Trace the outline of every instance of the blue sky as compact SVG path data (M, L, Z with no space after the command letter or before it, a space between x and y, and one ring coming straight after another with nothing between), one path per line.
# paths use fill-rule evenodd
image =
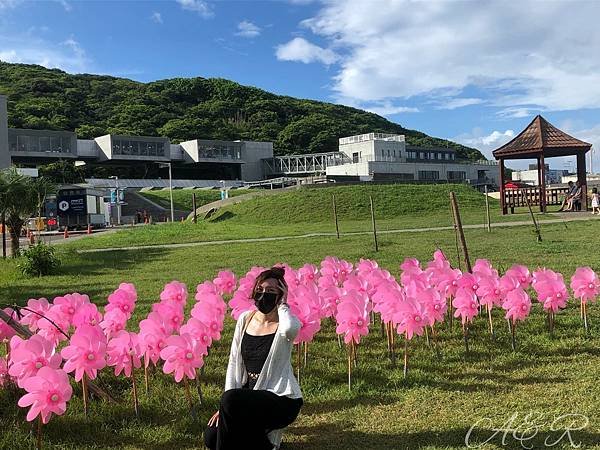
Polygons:
M130 1L52 1L0 0L0 60L15 62L35 63L76 73L102 73L145 81L175 77L222 77L285 95L335 102L374 111L406 127L473 146L490 156L490 151L513 137L538 113L566 131L600 148L600 26L600 1L497 1L461 2L390 0L354 0L220 1L198 0ZM553 168L567 168L563 160L549 160ZM595 155L594 166L600 170L600 155Z

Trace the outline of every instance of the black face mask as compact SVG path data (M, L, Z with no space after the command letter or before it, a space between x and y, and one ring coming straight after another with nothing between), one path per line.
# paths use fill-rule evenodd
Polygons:
M272 293L268 292L256 292L254 296L255 303L257 308L261 313L266 314L270 313L276 306L279 299L279 294Z

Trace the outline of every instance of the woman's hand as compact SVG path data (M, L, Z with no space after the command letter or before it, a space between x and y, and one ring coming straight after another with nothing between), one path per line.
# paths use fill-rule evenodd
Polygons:
M216 427L218 427L219 417L219 411L215 412L211 418L210 418L208 422L208 426L211 427L214 425Z
M280 304L287 304L287 295L288 293L286 285L280 280L278 280L278 286L282 293L280 301Z

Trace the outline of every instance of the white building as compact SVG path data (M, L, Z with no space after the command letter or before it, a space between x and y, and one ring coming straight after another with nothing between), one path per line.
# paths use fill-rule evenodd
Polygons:
M468 182L474 185L497 185L497 165L496 161L462 162L457 160L455 150L450 148L436 147L415 147L407 146L403 135L395 135L376 133L370 133L361 135L346 137L339 139L339 151L345 155L343 159L338 158L327 165L326 174L328 178L339 179L359 179L365 181L397 180L402 181L427 181Z
M530 164L528 170L512 171L512 180L529 184L533 186L539 186L537 164ZM545 172L546 184L554 184L561 183L562 177L568 174L568 170L560 170L550 169L548 163L545 166Z

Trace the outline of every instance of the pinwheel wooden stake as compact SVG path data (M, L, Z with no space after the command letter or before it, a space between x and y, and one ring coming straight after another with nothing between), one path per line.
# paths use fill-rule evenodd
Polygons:
M132 391L134 406L134 411L137 419L138 417L139 419L139 405L137 389L135 374L135 367L133 357L131 357L131 367Z
M82 380L82 391L84 410L84 414L87 419L88 415L88 397L87 380L87 376L84 372L81 382Z
M463 331L463 336L464 340L465 348L466 353L469 353L469 328L467 323L463 323L462 325Z
M404 362L403 375L406 380L408 373L408 363L409 359L408 350L408 343L409 339L405 334L404 345Z
M149 394L149 382L148 365L144 365L144 379L145 393L147 397Z
M42 425L43 427L42 415L38 416L37 427L37 433L36 448L37 450L41 450L42 448Z
M493 325L492 312L492 308L489 304L485 306L487 307L487 308L489 327L490 333L492 337L495 337L494 329Z

